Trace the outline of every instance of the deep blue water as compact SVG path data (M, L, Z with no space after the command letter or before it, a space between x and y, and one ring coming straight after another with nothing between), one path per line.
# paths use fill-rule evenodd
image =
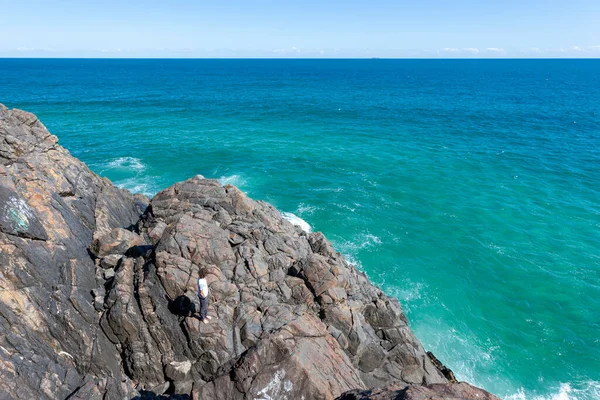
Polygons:
M419 339L462 379L512 399L598 399L600 390L600 60L28 60L0 59L0 103L34 112L65 147L99 173L126 188L151 195L174 182L198 174L235 184L254 198L269 201L283 211L293 213L332 240L335 246L391 295L398 296Z

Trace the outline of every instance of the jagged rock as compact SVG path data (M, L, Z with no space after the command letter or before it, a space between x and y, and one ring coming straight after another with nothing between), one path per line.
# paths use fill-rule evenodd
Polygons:
M227 399L246 399L249 393L252 398L295 399L299 398L324 399L333 399L335 395L349 388L365 386L348 357L326 330L324 325L315 317L308 313L304 313L264 338L240 358L229 372L199 388L194 390L194 396L201 399L220 397L221 388L232 388L227 393Z
M369 390L352 390L341 395L337 400L459 400L468 399L491 400L499 400L497 397L483 390L470 385L464 382L459 383L454 383L423 385L413 385L404 387L392 386L386 388Z
M170 379L174 381L182 381L188 378L192 365L191 361L186 360L181 362L173 361L168 364L165 369L165 375Z
M104 269L112 269L116 267L123 256L122 254L109 254L101 259L100 264L100 266Z
M458 383L458 382L452 370L448 368L439 361L432 352L428 351L427 354L436 368L441 371L443 375L447 378L450 383Z
M112 268L108 268L110 269L105 269L103 272L103 278L106 280L113 278L115 275L115 270Z
M151 391L154 394L159 396L164 394L165 393L166 393L170 386L170 382L166 381L168 382L165 382L152 388Z
M96 256L102 258L111 255L119 256L125 254L130 249L136 246L139 246L143 244L142 238L135 233L121 228L116 228L109 231L95 239L90 247L90 251ZM106 262L113 262L111 260Z
M218 182L196 177L160 192L151 202L152 222L141 226L141 231L152 229L161 220L167 224L155 250L155 266L146 274L136 275L132 268L120 267L110 294L107 315L117 312L134 326L144 325L140 321L147 317L144 310L118 305L136 289L151 294L150 287L164 290L168 298L173 300L194 294L198 271L206 268L211 292L211 313L216 318L208 324L202 324L185 310L181 326L173 320L164 336L185 346L171 346L174 360L185 358L197 360L192 367L192 373L207 384L194 384L194 393L201 398L217 395L238 398L261 395L318 398L333 398L346 389L396 383L442 383L447 381L434 366L408 327L397 301L388 298L336 252L321 234L304 234L282 218L278 211L266 203L252 201L230 186L223 188ZM161 379L145 360L127 359L123 361L139 383L150 385ZM293 382L309 375L309 380L286 393L285 387L269 383L276 372ZM152 305L146 309L161 316L162 321L171 317L163 310L166 306L159 293L149 298ZM126 354L135 353L135 340L130 336L119 336L119 342ZM137 346L151 352L158 340L136 334L140 341ZM290 328L308 325L314 332L307 336ZM121 286L120 274L127 274L129 287ZM324 383L334 375L337 386ZM305 356L299 360L289 355L298 353ZM285 340L275 340L284 333L290 336ZM164 326L153 326L156 332L165 330ZM285 343L293 350L282 353ZM116 300L115 306L110 304L111 295ZM329 371L320 379L319 371ZM126 320L120 320L115 325L122 326ZM294 352L294 343L302 349ZM241 240L231 240L236 234Z
M57 140L33 114L18 110L9 110L0 104L0 399L65 398L79 388L79 398L93 398L99 393L106 398L124 398L133 392L133 385L121 368L119 351L102 333L91 290L98 286L95 280L95 266L87 251L95 231L107 231L113 228L127 227L138 220L139 214L131 194L118 188L94 174L82 163L57 144Z
M44 240L48 239L46 232L32 208L27 203L17 192L10 187L0 185L0 231L9 234L31 239Z
M0 211L16 200L27 221L0 214L0 392L10 398L167 398L161 394L168 391L174 399L188 394L195 398L227 398L332 399L349 390L393 385L413 397L431 391L459 390L462 386L448 386L447 370L428 356L409 328L398 301L389 298L337 252L321 233L305 233L288 222L270 204L253 201L235 187L197 176L163 190L151 200L117 189L68 154L32 114L0 107ZM208 271L210 323L198 321L197 277L200 270ZM479 398L480 392L460 389L465 398Z
M154 245L156 245L161 238L163 234L165 229L167 228L167 224L162 221L159 221L158 223L151 228L147 230L148 234L149 237Z

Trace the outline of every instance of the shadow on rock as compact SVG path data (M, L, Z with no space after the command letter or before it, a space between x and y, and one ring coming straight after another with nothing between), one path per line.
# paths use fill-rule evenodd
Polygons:
M176 394L168 395L158 395L153 392L149 391L141 391L139 396L134 397L130 400L191 400L192 398L188 395L180 395Z
M171 313L180 317L195 317L196 309L196 305L188 296L184 295L179 296L175 299L171 299L168 295L164 295L168 302L168 308Z

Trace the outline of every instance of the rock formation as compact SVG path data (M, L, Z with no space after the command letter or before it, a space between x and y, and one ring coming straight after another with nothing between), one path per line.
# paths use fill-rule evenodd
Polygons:
M460 383L433 384L427 385L416 385L400 386L396 385L384 388L368 390L355 390L347 392L340 396L337 400L432 400L436 399L453 400L469 399L490 400L495 400L498 398L491 394L466 383L462 382Z
M206 399L290 399L377 398L422 399L430 394L441 399L469 398L494 399L489 393L454 380L452 373L426 352L410 330L397 300L389 298L337 252L321 233L307 233L289 223L269 204L249 199L237 188L198 176L165 189L150 200L117 188L97 175L63 149L33 114L0 106L0 399L123 399L160 397ZM200 270L208 271L211 321L206 325L197 319L196 279ZM389 387L369 394L363 390L374 387Z

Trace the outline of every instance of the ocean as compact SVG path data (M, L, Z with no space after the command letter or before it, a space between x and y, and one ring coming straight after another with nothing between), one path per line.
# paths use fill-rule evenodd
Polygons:
M268 201L306 228L324 232L338 250L392 296L398 297L419 340L462 379L508 399L600 399L600 60L123 60L0 59L0 103L34 112L69 151L121 187L151 195L173 183L198 174L238 186L251 197Z

